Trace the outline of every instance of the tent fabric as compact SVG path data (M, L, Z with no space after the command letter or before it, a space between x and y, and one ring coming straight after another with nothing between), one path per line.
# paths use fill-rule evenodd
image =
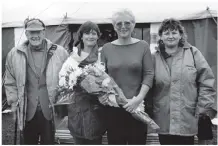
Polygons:
M150 34L150 28L143 28L143 40L144 40L148 43L150 44L151 37Z
M4 77L5 66L6 58L8 53L14 46L14 29L12 28L5 28L7 29L2 29L2 37L3 35L2 40L2 77ZM2 85L2 110L5 110L8 106L6 101L7 101L5 94L5 90L3 84ZM2 84L4 81L5 80L2 80Z
M14 36L15 38L14 33L14 28L5 28L3 29L2 30L2 71L6 70L5 69L5 63L8 52L15 46L14 41ZM3 77L3 74L2 75Z
M217 12L209 9L198 12L187 7L187 9L175 8L179 6L177 4L170 10L166 9L166 10L160 13L159 8L163 6L159 3L159 5L154 5L154 3L116 3L118 4L110 3L105 3L101 2L95 3L86 3L82 4L67 2L58 2L53 4L50 8L36 16L44 21L46 25L72 24L81 24L86 21L90 20L98 24L106 24L111 23L111 17L114 12L121 8L127 8L133 11L133 12L136 17L136 23L149 23L160 22L164 19L170 17L176 18L180 20L189 20L206 18L210 17L217 17ZM2 27L22 27L24 19L31 15L27 12L26 13L22 12L21 16L18 18L5 18L6 20L3 19ZM173 10L176 13L172 13Z
M201 52L204 56L211 68L215 76L216 81L215 85L215 89L217 89L217 25L212 18L206 18L206 19L187 21L182 21L184 27L185 27L188 37L188 39L189 43L197 47ZM215 109L217 109L217 98L215 98L214 110ZM217 17L215 20L217 21Z
M67 50L69 42L71 38L71 33L69 31L68 25L58 25L56 26L47 26L46 29L46 38L50 39L53 42L66 48ZM14 45L17 46L21 44L27 40L26 36L25 35L25 30L22 26L22 28L14 28ZM13 29L12 27L11 29Z
M62 46L66 49L68 49L71 38L71 31L70 33L68 25L60 25L58 26L50 26L46 27L46 38L47 38L53 42L54 43Z
M208 18L217 17L217 12L215 10L211 10L207 9L209 10L205 10L195 13L182 17L178 18L180 20L191 20L196 19L194 20L199 19L203 19Z
M208 63L212 69L216 79L217 79L217 26L214 21L213 19L209 18L205 19L188 21L182 21L182 23L186 30L188 37L188 39L189 43L197 47L201 52L204 56Z
M137 26L136 24L136 29L135 27L133 37L136 38L140 39L141 40L145 40L149 45L150 43L150 25L146 25L142 26L142 25L138 27Z
M70 42L71 38L71 34L68 28L68 25L61 25L59 26L50 26L46 27L46 37L52 41L52 42L62 46L66 49L68 49L68 46ZM8 53L13 47L18 45L18 44L15 44L15 29L13 28L3 28L2 31L2 76L3 76L5 69L5 61ZM26 41L25 33L22 32L26 30L22 30L24 29L18 31L23 33L19 34L19 39L22 38L24 38L19 42L19 46L25 39ZM22 37L20 36L21 34L22 36Z

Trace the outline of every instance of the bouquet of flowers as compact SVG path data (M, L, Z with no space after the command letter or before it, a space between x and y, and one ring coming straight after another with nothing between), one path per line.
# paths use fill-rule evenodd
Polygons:
M86 92L89 94L96 95L97 99L98 97L99 102L105 105L116 107L121 107L129 102L127 100L122 91L115 82L105 71L105 67L102 63L98 62L94 64L91 64L87 65L83 68L78 67L78 63L72 58L67 58L71 60L67 60L65 64L63 66L59 74L60 80L59 79L58 94L55 105L65 104L69 104L73 102L73 98L78 98L73 96L74 94L74 88L80 87L81 88ZM134 118L141 121L146 124L148 124L151 128L156 130L160 128L159 127L144 111L144 105L142 102L137 109L135 111L131 113Z

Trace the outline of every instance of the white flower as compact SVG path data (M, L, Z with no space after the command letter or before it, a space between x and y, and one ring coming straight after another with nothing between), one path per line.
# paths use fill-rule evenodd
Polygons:
M102 71L105 71L105 64L102 62L97 62L95 65L96 67Z
M78 62L75 60L70 56L69 58L68 56L68 58L64 63L62 66L62 67L59 73L59 78L62 76L67 76L67 72L71 71L70 70L70 69L74 69L78 68Z
M59 81L59 86L65 86L66 85L66 81L64 76L60 78Z
M107 87L109 83L111 80L110 78L107 78L103 80L102 85L102 86Z
M88 73L86 72L82 73L85 75L88 75Z
M79 63L74 59L72 58L74 57L69 57L68 60L68 64L74 69L76 69L78 67Z
M74 86L76 84L77 78L74 73L73 71L69 76L69 86Z
M77 78L78 77L83 73L81 68L78 67L74 72L74 74Z

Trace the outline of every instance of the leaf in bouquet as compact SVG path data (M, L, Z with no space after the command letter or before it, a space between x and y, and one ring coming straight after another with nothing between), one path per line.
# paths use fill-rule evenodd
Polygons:
M57 90L58 93L63 92L65 90L64 86L57 86L56 90Z
M107 74L104 76L106 76L110 77L111 81L110 82L110 86L111 84L114 88L118 88L117 87L119 88L116 82L115 83L114 79Z
M61 93L62 95L65 91L67 89L63 86L57 86L56 91L57 91L55 97L54 98L54 102L57 102L61 97Z
M152 128L152 129L157 130L161 128L150 118L148 114L143 111L138 112L140 111L132 113L131 113L134 118L146 124Z
M80 86L86 91L89 93L100 92L101 90L101 89L100 85L95 82L96 77L95 79L95 77L91 75L88 75L86 76L85 77L80 83Z
M107 94L103 94L98 96L98 101L103 105L107 105L108 99L108 95Z
M102 92L105 94L108 93L115 93L113 92L109 89L110 88L105 87L100 87Z
M121 89L116 85L114 88L118 95L117 97L116 95L116 100L119 105L124 105L128 103L127 99Z
M69 104L73 103L74 99L73 100L74 96L74 92L68 92L70 93L63 92L58 96L60 97L54 105L60 105Z
M104 105L112 106L113 107L119 107L119 106L116 101L115 96L114 94L102 94L104 95L98 96L98 98L99 102Z
M69 76L65 76L65 79L66 83L65 81L67 87L68 85L69 87Z
M114 94L115 96L115 97L119 95L114 91L116 90L110 90L106 92L109 94Z
M95 74L97 76L102 76L102 71L101 71L98 69L96 69Z
M61 98L57 101L60 103L66 100L68 97L67 96L69 95L61 95Z
M99 77L96 77L95 82L99 84L100 85L103 81L103 79Z
M116 95L112 94L109 94L108 98L111 106L118 107L119 107L119 106L116 100L116 96L115 98Z

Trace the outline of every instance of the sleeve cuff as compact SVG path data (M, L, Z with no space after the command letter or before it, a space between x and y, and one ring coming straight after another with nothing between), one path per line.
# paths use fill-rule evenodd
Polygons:
M148 86L149 86L151 89L153 85L153 81L145 80L141 83Z

